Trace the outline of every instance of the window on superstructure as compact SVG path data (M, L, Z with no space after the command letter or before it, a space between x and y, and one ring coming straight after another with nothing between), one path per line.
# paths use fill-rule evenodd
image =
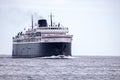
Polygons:
M36 35L37 36L41 36L41 32L37 32Z

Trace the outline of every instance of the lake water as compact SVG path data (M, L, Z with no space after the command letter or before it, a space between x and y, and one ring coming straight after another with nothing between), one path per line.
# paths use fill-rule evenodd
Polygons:
M50 58L52 59L44 58L13 58L9 56L0 56L0 80L120 80L120 57L106 57L100 56L102 57L90 56L83 56L71 58L65 59L56 59Z

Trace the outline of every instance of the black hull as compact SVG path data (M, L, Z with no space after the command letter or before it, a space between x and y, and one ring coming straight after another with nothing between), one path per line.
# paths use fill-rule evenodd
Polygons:
M63 55L67 56L71 56L71 43L63 42L53 42L51 43L33 43L19 44L13 44L13 49L12 56L15 57L26 57L24 58L31 57L39 57L54 56Z

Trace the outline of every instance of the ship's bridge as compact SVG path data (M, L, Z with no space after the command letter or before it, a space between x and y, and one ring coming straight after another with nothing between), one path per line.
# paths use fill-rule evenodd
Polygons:
M63 34L68 33L68 28L62 27L38 27L36 30L36 32L46 33L47 35L47 33L52 34L58 34L63 33L65 33Z

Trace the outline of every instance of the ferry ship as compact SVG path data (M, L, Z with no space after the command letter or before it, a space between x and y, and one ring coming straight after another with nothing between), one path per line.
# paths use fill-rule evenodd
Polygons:
M71 52L72 40L73 35L68 34L68 28L63 26L59 23L56 25L57 24L53 24L52 19L52 13L50 16L50 23L51 23L49 26L46 19L40 19L36 22L39 22L37 23L37 27L35 29L33 22L33 15L32 18L32 27L24 32L20 32L15 36L13 38L13 44L12 57L26 57L24 58L33 57L41 57L58 56L72 56Z

